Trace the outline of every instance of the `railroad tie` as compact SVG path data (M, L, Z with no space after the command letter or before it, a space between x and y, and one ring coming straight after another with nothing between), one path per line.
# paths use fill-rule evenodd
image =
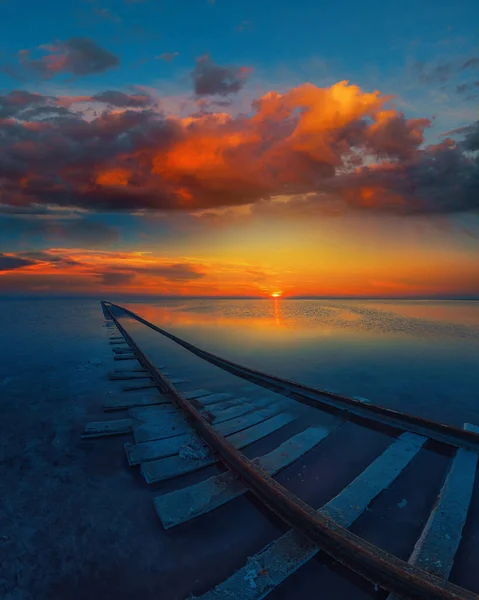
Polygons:
M282 412L287 408L283 402L276 405L255 411L243 416L232 419L221 420L215 419L214 426L217 432L225 436L233 434L260 423ZM155 423L153 422L134 428L134 438L137 443L163 439L190 432L191 426L183 415L181 420L170 422Z
M174 491L154 498L155 508L165 529L169 529L213 510L246 493L248 489L230 470L191 486ZM269 474L275 475L298 459L320 443L342 424L342 420L335 418L327 425L315 425L292 437L271 452L254 460Z
M455 556L460 543L469 508L473 490L479 453L460 448L456 452L451 462L450 468L440 492L436 503L408 561L410 565L415 565L437 576L448 579L453 565ZM479 427L466 423L463 429L479 433ZM399 600L397 596L390 594L387 600Z
M172 401L167 397L159 393L147 396L133 394L111 399L103 404L103 410L108 411L125 410L130 408L137 407L168 404L166 405L173 405Z
M200 456L196 459L190 458L182 458L185 454L180 447L180 454L157 460L153 460L141 463L141 472L148 484L177 477L184 474L195 471L215 463L218 459L209 454L204 458ZM227 436L227 440L237 448L241 449L255 442L280 429L291 422L296 418L292 415L287 413L282 413L253 426L248 428L237 433ZM187 448L185 448L187 454Z
M240 569L218 586L202 595L200 600L228 600L233 597L259 600L268 594L319 552L320 549L294 530L290 530L249 559L245 566ZM334 498L317 512L336 520L342 527L350 527L365 510L374 498L393 482L417 454L427 439L414 434L404 433L398 438L371 464Z
M82 438L89 438L98 437L127 434L132 432L133 420L129 418L127 419L123 419L99 422L93 422L86 424L84 431L82 434Z

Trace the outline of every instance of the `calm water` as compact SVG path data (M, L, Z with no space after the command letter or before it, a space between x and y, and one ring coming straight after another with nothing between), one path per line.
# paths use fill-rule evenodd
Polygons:
M367 397L378 403L460 425L467 419L479 423L478 383L479 363L479 302L445 301L343 301L274 299L268 300L189 300L123 302L127 307L151 321L206 349L253 367L303 382L348 394Z
M478 382L479 364L479 301L347 301L268 299L261 300L161 299L133 300L110 297L149 320L204 348L247 365L299 381L351 395L364 396L378 403L460 425L465 421L479 422ZM0 365L0 390L14 392L8 382L17 382L16 390L20 395L29 373L34 373L36 387L53 372L75 368L79 358L86 363L91 354L92 340L102 341L102 317L98 300L72 299L4 300L0 304L2 361Z

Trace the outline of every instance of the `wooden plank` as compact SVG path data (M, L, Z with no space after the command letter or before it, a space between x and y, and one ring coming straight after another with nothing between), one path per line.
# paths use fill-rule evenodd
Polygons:
M159 384L153 383L144 383L146 384L141 384L130 386L124 386L122 389L123 392L127 392L138 391L148 389L157 388Z
M139 426L134 428L134 438L137 443L164 439L192 432L191 426L182 414L181 418L171 419L156 423L154 422ZM219 433L225 436L235 433L259 423L285 410L285 404L278 403L277 405L256 411L245 416L234 419L230 419L223 421L219 419L215 421L214 426Z
M209 406L221 402L225 400L230 400L234 399L234 395L227 393L215 393L217 394L212 394L205 396L203 396L199 402L202 406Z
M208 410L212 413L216 411L221 411L235 407L238 407L239 404L243 405L247 403L250 404L254 401L241 397L233 397L228 399L222 400L210 406L203 406L200 399L195 400L195 405L200 409Z
M169 404L174 404L167 397L160 394L156 394L152 396L141 396L135 397L135 395L128 395L128 396L111 399L103 404L103 410L108 411L124 410L135 407Z
M230 470L191 486L174 491L154 498L155 508L165 529L168 529L206 513L233 500L249 490ZM270 453L256 459L257 463L271 475L275 475L280 471L291 464L317 445L323 440L343 422L335 417L328 425L315 425L292 437Z
M129 409L129 416L134 419L138 421L146 422L153 419L160 420L166 415L173 413L182 414L182 411L174 404L169 405L165 404L166 405L157 405L145 407L138 407Z
M201 439L194 433L187 434L179 435L158 440L136 443L137 444L125 443L125 450L129 465L134 466L152 460L163 459L171 456L178 455L181 444L186 445L196 442Z
M349 527L359 515L363 513L373 498L386 488L396 479L399 474L418 452L427 439L423 437L409 433L404 433L390 446L386 449L384 453L370 465L350 484L322 508L319 512L331 518L344 527Z
M203 396L211 394L211 392L207 390L203 389L197 389L199 390L194 390L190 391L182 392L183 397L187 399L188 400L199 398Z
M132 419L121 419L117 420L98 422L91 422L86 425L82 437L85 438L108 436L131 433L133 421Z
M172 415L162 415L163 424L157 426L153 425L137 426L133 428L136 444L127 444L125 447L130 465L138 464L150 460L165 458L179 452L180 446L190 443L196 435L182 413L177 412ZM234 435L246 429L244 422L240 423L230 421L225 424L222 434L226 437ZM249 426L253 426L264 421L265 414L258 421L249 421ZM160 437L149 437L153 435L158 435L162 430L164 434ZM146 418L158 418L154 413L152 417L148 414ZM275 414L266 415L270 418ZM175 447L176 451L170 452ZM177 445L172 447L172 443Z
M121 381L141 379L142 380L147 379L151 379L151 376L145 372L142 371L137 373L126 373L122 374L118 373L109 374L109 379L116 381Z
M214 416L214 422L218 419L222 419L224 420L241 416L247 414L260 408L264 408L273 404L270 398L260 398L253 402L244 402L242 398L240 398L238 403L226 409L222 408L223 405L215 405L207 410Z
M166 458L142 463L141 467L141 471L147 483L152 483L176 477L186 473L194 471L210 465L216 463L216 458L211 457L195 460L184 459L176 455ZM257 441L290 423L295 417L287 413L282 413L246 430L240 432L229 437L228 440L238 448L242 448Z
M257 424L281 412L285 411L290 406L284 401L276 404L272 405L233 419L228 419L224 421L220 418L216 419L213 425L217 432L224 436L229 435L232 431L237 432ZM291 406L291 412L297 415L299 411L297 406Z
M134 438L136 443L151 441L157 439L164 439L181 435L192 432L191 426L186 419L184 414L181 411L167 416L166 415L159 419L154 417L142 424L134 426Z
M459 448L451 462L450 468L434 507L420 537L416 543L408 562L444 579L448 579L454 563L454 559L462 537L463 530L466 520L473 491L479 453ZM464 428L479 434L479 428L470 424L465 424ZM397 596L390 594L387 600L397 600Z
M260 600L271 592L306 562L316 555L320 549L294 530L290 530L249 559L245 566L215 588L202 595L200 600L230 600L235 597L251 600ZM405 433L399 438L349 485L339 494L318 511L333 518L338 518L343 527L349 527L362 513L376 496L393 482L417 454L426 439L415 434ZM360 502L360 507L356 507L356 502Z

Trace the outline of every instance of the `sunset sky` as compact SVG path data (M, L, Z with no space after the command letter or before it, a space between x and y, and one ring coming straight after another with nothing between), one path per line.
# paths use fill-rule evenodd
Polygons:
M475 0L329 3L285 0L92 0L52 1L0 0L0 294L90 294L111 297L120 294L243 296L288 296L479 297L479 5Z

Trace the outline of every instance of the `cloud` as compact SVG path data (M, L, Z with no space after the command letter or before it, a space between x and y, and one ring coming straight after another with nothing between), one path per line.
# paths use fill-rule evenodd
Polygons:
M23 120L30 120L41 116L62 115L68 114L68 110L58 104L57 99L51 96L44 96L40 94L19 90L13 90L8 94L0 97L0 119L7 119L12 117Z
M472 94L475 92L479 91L479 81L474 82L466 83L465 83L457 85L456 88L456 92L461 95L468 94ZM470 95L467 99L471 99L475 97L474 95Z
M234 67L230 66L224 67L218 65L212 61L207 54L196 59L196 66L192 73L195 93L199 96L210 95L218 95L225 96L230 94L239 92L246 82L251 69L246 67Z
M128 96L119 92L105 92L86 99L106 101L105 111L96 116L73 112L48 115L40 120L30 118L28 110L43 106L62 107L85 101L85 97L69 99L32 94L18 97L0 96L0 106L9 116L3 121L0 154L0 202L13 207L43 206L74 207L95 211L170 210L190 212L202 209L251 204L282 195L297 196L325 194L343 204L364 209L403 212L451 212L477 209L478 161L470 152L476 133L476 125L453 133L465 139L446 140L437 146L423 147L424 131L431 124L427 118L409 119L391 105L391 98L377 91L369 93L345 81L323 88L306 83L283 93L270 92L254 101L250 113L234 116L222 112L210 113L211 104L200 105L200 112L184 118L164 115L157 107L130 106L147 101L142 95ZM101 235L91 226L78 234L85 238L90 230L93 240Z
M53 242L73 246L80 245L84 247L109 246L119 241L119 234L116 228L106 224L94 221L89 218L80 218L76 216L59 219L49 212L41 214L36 207L33 215L26 212L20 212L20 208L14 207L17 216L7 213L5 217L0 214L0 235L5 240L15 241L28 247L35 241L44 243Z
M395 165L386 165L376 168L364 167L353 176L347 175L338 178L331 187L331 191L335 190L352 205L361 208L392 211L401 214L441 214L479 210L479 158L468 156L464 151L478 149L476 125L476 134L470 133L464 142L457 145L451 140L447 140L441 144L427 148L403 163Z
M73 105L78 104L101 103L120 108L144 108L156 106L155 100L149 95L144 92L129 94L114 90L109 90L90 96L47 96L36 93L32 93L20 90L13 90L8 94L0 97L0 119L13 117L23 121L37 120L43 118L50 118L54 116L69 116L77 118L83 115L77 113L73 113L69 110Z
M116 272L107 272L101 273L101 283L108 286L117 286L131 283L135 278L136 274L132 272Z
M450 63L440 64L429 68L424 62L417 62L413 64L413 71L422 83L426 84L439 83L443 83L449 80L454 70L453 65Z
M197 267L188 263L158 264L153 261L148 264L130 265L127 270L121 266L120 267L112 266L108 271L101 274L102 282L108 285L117 285L131 282L139 276L140 278L152 278L166 280L173 283L180 282L187 282L203 278L206 273L199 271Z
M461 68L463 70L469 68L478 68L479 66L479 57L473 57L464 62L464 63Z
M458 61L438 64L434 65L429 65L422 61L417 61L412 64L412 72L423 84L445 83L462 71L466 69L479 67L479 58L473 57L460 64Z
M174 52L170 53L163 53L158 57L166 62L172 62L175 58L175 57L179 55L179 52Z
M203 265L182 261L173 262L144 252L130 252L98 251L75 248L71 249L59 248L52 248L45 250L0 254L0 289L10 291L33 291L38 290L98 292L103 289L114 288L137 293L144 291L152 293L171 293L172 289L179 293L185 292L206 276Z
M28 259L15 256L8 255L0 252L0 272L8 271L18 269L29 266L36 262Z
M466 136L462 143L462 147L467 151L474 152L479 150L479 120L477 122L469 126L463 128L455 133L460 133Z
M162 265L158 265L147 267L138 267L135 272L147 275L153 275L173 281L190 281L196 279L201 279L205 274L197 270L197 267L188 263L172 263L174 264Z
M67 256L64 256L60 254L54 254L50 252L46 251L39 251L28 251L16 253L16 257L20 257L23 259L27 259L32 262L31 264L45 263L49 263L58 266L65 267L69 267L80 264L75 260Z
M21 50L18 54L18 66L5 66L4 71L11 76L23 78L32 77L43 79L49 79L58 74L69 74L73 76L83 76L102 73L109 69L116 67L119 63L118 57L101 47L94 41L88 38L71 38L71 39L41 46L38 49L45 54L39 58L32 58L30 50Z
M102 102L114 106L125 108L143 108L151 106L155 104L154 100L148 95L143 93L139 94L125 94L119 91L105 91L90 97L89 100L92 101Z

